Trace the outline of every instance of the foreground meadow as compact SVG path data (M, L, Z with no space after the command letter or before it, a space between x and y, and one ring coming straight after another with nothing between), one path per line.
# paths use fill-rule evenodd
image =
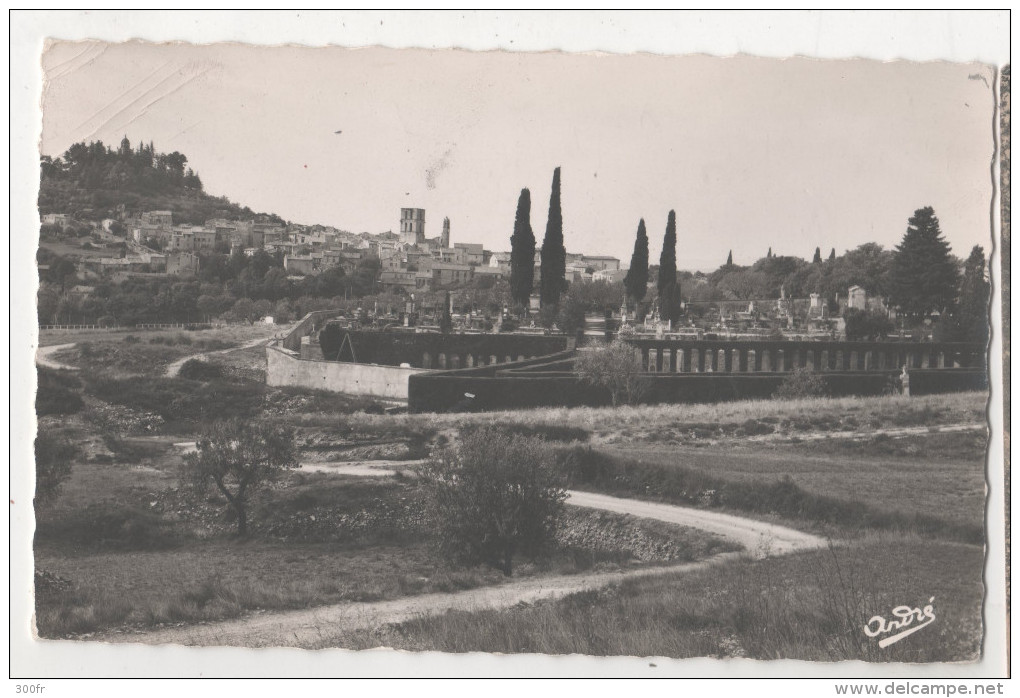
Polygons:
M182 366L179 375L165 375L165 364L207 351L243 345L245 336L138 341L118 339L63 350L61 359L85 371L40 370L40 434L74 445L72 472L57 498L36 508L36 620L40 636L97 640L112 634L338 604L389 600L486 587L512 588L519 581L554 575L661 568L664 572L557 599L537 600L502 610L452 612L354 630L323 626L311 647L395 647L414 650L477 651L909 661L969 661L980 654L985 466L984 394L807 400L591 409L551 409L479 414L386 414L378 402L311 391L272 389L259 380L260 348L241 349ZM721 512L802 530L833 541L830 547L779 556L764 548L737 560L720 556L735 545L706 531L569 506L555 547L536 559L522 562L510 579L487 567L454 564L439 556L423 513L414 465L465 431L489 424L547 440L566 488ZM302 464L401 462L397 475L383 478L297 470L266 492L253 510L251 535L240 540L220 495L193 496L179 476L183 448L208 420L228 416L276 421L296 428ZM868 619L903 604L924 605L933 596L938 619L933 626L882 650L861 631ZM718 559L718 563L690 572L668 572L673 564Z

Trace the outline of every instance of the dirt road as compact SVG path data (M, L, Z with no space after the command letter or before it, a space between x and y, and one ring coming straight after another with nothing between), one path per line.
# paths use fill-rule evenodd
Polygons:
M43 367L60 370L70 370L77 371L78 367L63 364L52 359L51 357L60 351L74 347L75 343L69 343L65 344L53 345L38 348L36 354L36 364Z
M738 543L754 556L789 554L797 551L821 547L827 543L824 539L796 530L756 520L704 510L646 501L620 498L588 492L568 491L567 504L662 521L706 531Z
M115 643L176 644L195 646L279 647L318 647L323 638L344 632L403 622L421 616L441 614L451 610L472 611L506 608L519 604L560 597L581 591L597 589L623 580L679 572L691 572L738 557L740 553L725 553L707 560L670 567L578 575L555 576L521 580L494 587L485 587L452 593L435 593L378 602L350 603L282 613L260 614L223 622L138 633L110 633L93 639Z
M726 553L707 560L673 566L577 575L565 575L517 580L495 587L486 587L451 593L435 593L377 602L348 603L280 613L261 613L228 621L163 629L148 632L108 633L95 639L117 643L175 644L208 646L227 645L250 647L318 647L325 637L336 635L337 630L348 631L401 622L424 615L440 614L450 610L468 611L507 608L519 603L560 597L581 591L596 589L627 579L695 571L738 557L741 553ZM743 545L752 556L785 554L827 545L824 539L798 531L756 520L701 510L590 493L572 491L568 493L568 504L643 517L705 530ZM393 475L392 466L406 462L368 461L351 463L320 463L303 465L302 470L348 475L381 477Z

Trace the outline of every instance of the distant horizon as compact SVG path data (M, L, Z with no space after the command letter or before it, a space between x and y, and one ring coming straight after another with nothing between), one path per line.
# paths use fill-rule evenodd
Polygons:
M678 212L677 265L692 271L714 271L732 249L735 263L749 265L767 253L811 260L815 247L841 254L869 241L891 250L900 241L915 210L932 205L955 255L964 259L975 244L991 251L992 158L994 154L994 69L974 64L787 59L587 55L415 50L276 47L57 41L45 49L42 152L58 158L73 142L99 140L115 148L125 134L133 144L152 141L160 152L184 152L209 194L301 224L321 224L361 233L399 230L399 208L425 208L427 237L439 236L439 220L451 218L451 240L478 243L493 251L509 251L517 196L525 186L532 192L532 228L542 245L553 169L562 166L564 237L567 250L630 260L638 218L647 222L651 264L658 260L668 210Z

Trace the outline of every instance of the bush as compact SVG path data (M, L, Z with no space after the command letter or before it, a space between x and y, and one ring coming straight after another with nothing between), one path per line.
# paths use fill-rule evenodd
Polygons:
M586 308L582 302L571 293L568 293L561 302L557 322L560 330L570 335L574 335L585 327L586 320L585 313Z
M181 367L178 375L182 378L201 381L205 382L223 377L223 368L218 365L196 359L188 359Z
M80 380L69 372L40 368L38 372L39 383L36 399L36 412L38 416L49 415L66 415L78 413L84 406L83 400L77 391L81 386Z
M427 497L427 508L435 527L439 548L448 556L459 561L487 563L511 577L514 557L519 554L534 559L552 543L566 495L548 450L540 439L510 434L495 427L484 427L463 435L456 447L444 449L419 469Z
M826 392L826 386L823 378L807 368L797 368L787 376L774 393L773 397L781 399L793 399L824 396Z
M56 438L46 433L40 433L37 437L35 443L36 478L36 500L40 502L50 501L58 495L61 484L70 477L72 462L77 453L77 449L71 444L66 441Z
M180 421L185 422L204 423L214 419L224 419L234 417L249 419L256 417L263 409L266 386L252 383L238 383L217 379L201 382L181 378L151 377L137 376L120 379L102 376L89 380L88 392L99 399L133 409L157 414L168 422Z
M844 313L845 333L847 341L867 341L880 339L894 330L893 324L885 313L854 308L848 308Z

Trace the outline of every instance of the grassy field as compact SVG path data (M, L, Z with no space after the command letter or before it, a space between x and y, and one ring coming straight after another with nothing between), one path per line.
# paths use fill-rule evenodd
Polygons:
M772 433L794 437L814 433L872 431L879 429L906 427L934 427L939 425L984 423L988 395L983 391L914 397L893 396L871 397L817 398L782 401L754 400L712 404L604 407L600 408L537 408L529 410L459 414L353 415L348 422L361 430L384 426L389 429L426 427L438 431L455 429L461 426L481 424L568 427L586 431L595 444L655 443L670 446L688 442L713 444L723 440ZM306 415L294 421L308 426L318 426L314 415Z
M201 330L157 329L152 330L131 328L112 331L98 330L47 330L39 332L39 346L47 346L80 342L99 343L114 343L123 342L126 336L134 336L140 339L142 343L166 343L167 339L176 338L181 335L189 337L194 342L215 340L230 345L237 345L256 339L267 339L285 331L286 326L237 324Z
M968 661L978 659L981 650L982 548L895 535L875 535L854 544L774 559L730 561L698 572L632 580L605 589L501 611L455 612L354 634L332 631L312 648L339 646L362 650L382 646L415 651L531 653L643 656L795 659L818 661L860 660L886 662ZM865 622L876 614L892 619L891 609L900 605L922 607L935 597L936 623L882 650L861 631Z
M266 492L252 516L252 537L240 542L221 500L190 498L177 478L181 457L173 442L192 440L205 422L223 417L266 418L296 426L303 460L413 459L456 439L461 432L489 423L550 441L571 487L670 502L774 521L834 538L836 547L792 556L727 562L690 574L635 580L608 589L499 612L454 613L359 633L327 632L322 646L373 647L381 644L415 650L531 652L641 655L786 657L883 661L967 660L979 652L985 433L938 431L939 426L984 423L985 393L917 397L881 397L612 408L545 409L479 414L385 414L379 401L320 392L266 387L258 374L265 350L248 348L212 357L203 370L170 379L162 375L169 361L274 333L271 327L206 332L92 333L45 338L50 343L88 343L56 359L82 366L81 372L40 370L40 432L73 442L80 452L58 499L37 509L36 565L46 573L38 585L37 625L44 637L85 637L119 628L200 622L346 601L383 599L507 583L499 572L453 565L434 554L413 476L379 481L299 472ZM702 559L731 548L708 534L630 518L568 509L567 524L550 556L516 567L522 576L580 573ZM921 604L936 595L938 623L881 652L859 629L868 618L904 603ZM922 432L888 437L875 430L918 427Z
M494 569L451 564L436 554L423 514L416 481L345 478L295 472L280 486L267 491L253 512L254 527L250 539L236 540L226 504L214 495L197 502L178 486L175 473L179 458L167 441L135 440L116 453L117 462L78 464L60 499L40 511L35 547L37 568L58 579L37 589L37 625L43 637L77 637L120 627L143 627L224 619L247 613L300 608L349 601L368 601L502 584L508 580ZM692 561L736 548L704 532L621 516L569 508L556 546L545 557L519 565L515 578Z
M983 520L985 489L985 432L957 432L892 438L873 438L866 441L836 440L796 444L734 444L713 448L677 447L667 451L650 445L632 445L625 449L617 446L602 448L605 453L667 468L682 467L731 482L747 484L774 484L787 478L807 493L822 496L836 496L841 500L860 503L876 510L933 516L956 524L977 526Z

